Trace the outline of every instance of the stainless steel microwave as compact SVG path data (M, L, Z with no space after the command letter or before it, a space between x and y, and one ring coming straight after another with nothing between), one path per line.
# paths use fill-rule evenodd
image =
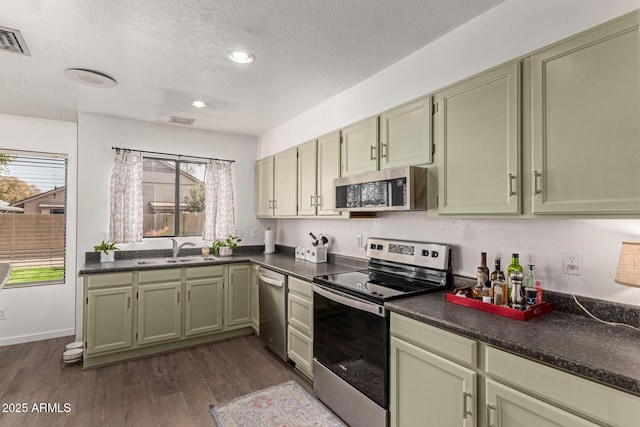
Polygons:
M367 211L371 212L391 210L395 211L410 210L427 210L427 169L411 166L337 178L334 180L335 194L335 208L339 211Z

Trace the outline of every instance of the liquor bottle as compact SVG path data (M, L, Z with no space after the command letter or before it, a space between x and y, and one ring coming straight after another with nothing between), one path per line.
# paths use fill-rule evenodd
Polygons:
M519 254L513 252L512 257L511 263L508 267L507 270L508 290L509 296L511 295L512 287L511 273L515 271L517 271L521 273L523 272L523 268L522 267L519 263ZM508 300L511 302L511 299Z
M534 265L530 263L529 262L528 267L528 268L523 280L523 285L525 289L528 288L533 288L534 286Z
M477 269L477 281L476 285L472 288L473 298L476 299L482 299L482 291L483 293L485 279L484 278L484 273L480 266Z
M484 286L491 286L490 276L488 267L486 262L487 256L486 252L481 252L481 264L478 268L478 273L481 269L484 276L484 280L483 282Z
M507 305L508 301L507 300L507 285L505 279L504 273L501 269L501 261L500 257L495 257L495 266L490 278L493 291L493 300L494 304L499 305Z

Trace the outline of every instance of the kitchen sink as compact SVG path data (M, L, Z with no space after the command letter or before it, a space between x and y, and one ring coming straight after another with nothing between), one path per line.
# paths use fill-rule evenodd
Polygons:
M193 263L220 261L220 257L210 256L206 257L200 256L194 256L190 257L164 258L153 258L133 259L134 266L147 266L160 265L177 264L181 265Z

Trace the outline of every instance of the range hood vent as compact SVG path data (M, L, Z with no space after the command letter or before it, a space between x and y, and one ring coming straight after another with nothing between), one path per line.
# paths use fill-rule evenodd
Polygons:
M175 116L171 116L169 122L174 123L185 125L191 125L196 120L194 119L187 118Z
M31 56L31 55L21 34L20 31L0 26L0 51L1 51L19 54L27 56Z

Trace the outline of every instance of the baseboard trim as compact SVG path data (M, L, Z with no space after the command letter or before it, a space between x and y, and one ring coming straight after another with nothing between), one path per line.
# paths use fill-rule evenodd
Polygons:
M5 338L0 339L0 347L5 346L25 343L29 342L38 341L62 337L69 336L72 342L75 336L75 329L71 328L72 329L64 329L53 331L44 332L35 334L23 335Z

